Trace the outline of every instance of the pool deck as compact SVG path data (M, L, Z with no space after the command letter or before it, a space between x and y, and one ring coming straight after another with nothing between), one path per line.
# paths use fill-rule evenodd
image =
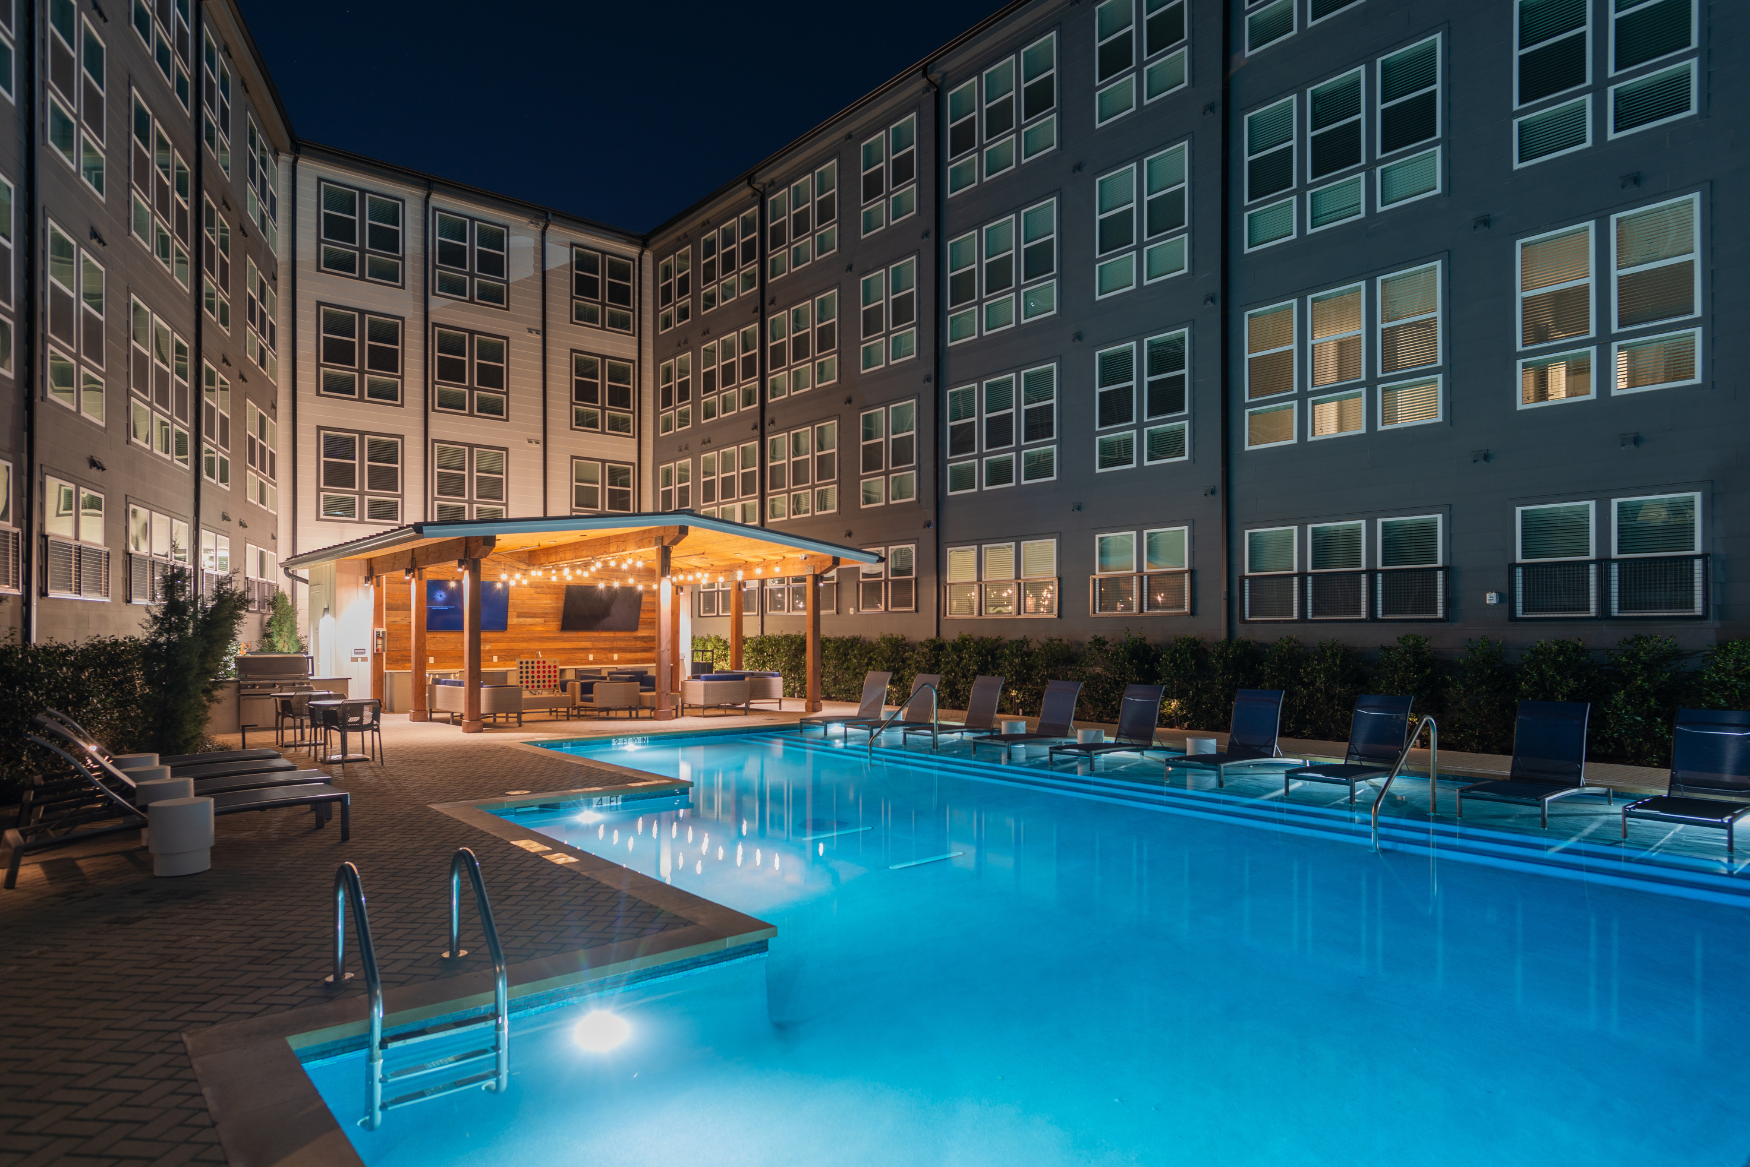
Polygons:
M333 992L321 983L331 964L333 870L345 859L361 869L383 981L394 1001L412 1009L479 993L489 965L472 957L451 968L437 956L447 941L449 855L459 846L471 846L480 859L508 961L528 984L543 970L632 967L748 937L747 917L717 916L615 878L612 864L559 863L514 845L515 830L489 830L450 804L502 800L509 791L625 791L641 780L626 771L520 747L541 739L789 725L802 715L794 709L676 720L531 721L468 736L447 725L384 717L385 765L350 763L341 782L352 794L353 838L341 845L337 823L318 831L300 810L220 818L209 872L177 879L153 879L150 856L132 835L32 857L22 866L17 890L0 892L0 969L9 1001L6 1041L0 1044L0 1167L46 1164L171 1164L228 1161L209 1106L237 1106L238 1083L204 1094L189 1050L234 1054L246 1045L219 1035L283 1031L287 1012L343 1029L363 1015L362 986ZM1588 778L1630 793L1663 791L1664 771L1594 764ZM1504 774L1507 758L1444 752L1442 774ZM1285 755L1341 755L1342 744L1282 741ZM473 932L471 908L464 908L464 937ZM263 1161L234 1149L237 1163ZM304 1158L324 1161L314 1144Z

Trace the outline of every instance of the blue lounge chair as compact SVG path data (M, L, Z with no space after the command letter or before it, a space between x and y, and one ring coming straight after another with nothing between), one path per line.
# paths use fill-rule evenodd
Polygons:
M913 733L934 733L936 737L952 735L983 735L996 734L1000 728L997 722L997 712L1006 678L981 675L975 678L970 693L965 717L961 723L933 727L927 722L909 725L902 736L902 742Z
M1741 799L1750 796L1750 711L1679 709L1674 730L1671 767L1667 795L1636 800L1623 807L1622 834L1626 838L1630 818L1726 830L1728 855L1735 851L1735 823L1750 812L1750 802L1728 800L1734 795Z
M830 726L882 718L887 693L892 673L871 671L866 676L858 712L853 715L812 715L801 718L798 724L799 734L804 726L819 725L825 737L828 733Z
M1512 761L1508 779L1478 782L1460 788L1457 794L1457 813L1460 818L1465 798L1539 806L1541 826L1547 828L1550 802L1576 794L1603 792L1608 803L1612 796L1609 787L1587 786L1584 775L1589 703L1529 701L1519 702Z
M1225 750L1215 753L1169 757L1164 765L1163 779L1175 768L1214 770L1219 787L1225 786L1225 771L1232 766L1249 765L1279 757L1279 749L1277 743L1284 690L1241 690L1237 692L1230 723L1229 739Z
M1121 698L1120 715L1113 742L1067 743L1051 747L1048 752L1048 765L1054 765L1060 756L1068 756L1077 760L1088 759L1092 767L1094 757L1109 753L1122 752L1146 753L1162 748L1155 738L1164 686L1129 684Z
M933 724L927 715L932 709L939 707L940 674L915 674L907 700L902 707L902 715L888 724L885 728L922 728L927 732ZM852 729L858 729L872 735L892 716L884 709L872 718L858 718L842 722L842 732L846 734ZM937 706L932 706L929 695L921 691L929 686L937 695Z
M1075 736L1074 719L1081 682L1053 680L1048 682L1042 698L1040 715L1034 730L1020 733L988 733L975 738L972 744L975 757L980 747L995 745L1003 749L1005 759L1011 747L1042 743L1058 743Z
M1344 763L1325 763L1291 768L1284 773L1284 796L1289 794L1292 783L1297 781L1344 785L1348 788L1348 802L1354 805L1358 783L1387 776L1404 751L1413 697L1399 696L1362 695L1355 703L1347 751Z

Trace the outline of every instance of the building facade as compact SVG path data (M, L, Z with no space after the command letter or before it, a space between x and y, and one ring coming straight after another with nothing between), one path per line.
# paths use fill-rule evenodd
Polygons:
M1737 395L1740 225L1722 200L1743 178L1741 81L1713 64L1746 44L1750 12L1719 0L1493 0L1467 5L1386 0L1033 0L1009 5L646 235L297 140L233 7L134 5L126 29L79 0L46 0L5 14L12 118L0 144L9 231L0 435L0 607L23 636L55 639L131 629L164 566L178 561L291 589L332 674L363 648L322 629L356 591L333 579L285 580L276 558L411 522L510 515L689 510L879 550L883 564L837 572L820 596L826 634L1303 637L1371 647L1413 631L1450 650L1481 634L1519 644L1558 634L1604 646L1636 631L1672 635L1688 650L1749 631L1729 548L1747 499L1735 439L1747 417ZM742 587L745 632L800 631L807 581L751 578L689 586L693 631L725 633L733 587Z

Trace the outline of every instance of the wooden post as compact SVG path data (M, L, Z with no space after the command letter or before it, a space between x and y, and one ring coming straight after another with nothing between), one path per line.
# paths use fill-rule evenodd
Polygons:
M673 590L670 618L671 622L671 636L670 634L672 673L670 689L678 695L690 653L690 646L683 644L681 639L682 615L683 607L688 601L684 587L676 586Z
M385 701L385 677L387 642L385 612L388 580L386 576L373 576L373 631L371 647L371 696L380 702Z
M806 588L806 669L805 712L816 713L821 711L820 597L819 592L821 578L811 563Z
M657 720L671 720L676 717L670 680L676 664L675 637L678 627L678 611L675 600L675 589L670 570L670 550L665 546L657 551L658 580L657 585L657 622L655 675L656 679L656 703L654 715Z
M481 593L482 582L481 559L470 558L465 561L465 576L463 580L464 604L463 662L464 708L462 730L466 733L478 733L483 731L480 686L482 598Z
M423 570L416 570L410 582L411 654L411 680L412 692L409 719L415 722L429 721L430 716L427 697L427 677L426 590Z
M738 579L734 582L731 594L731 620L729 638L729 670L734 671L742 670L743 652L743 626L744 618L743 581Z

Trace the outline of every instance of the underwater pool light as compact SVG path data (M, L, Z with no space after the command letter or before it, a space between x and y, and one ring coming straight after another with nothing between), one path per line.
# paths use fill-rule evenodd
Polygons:
M581 1048L594 1052L606 1052L620 1045L630 1036L631 1027L624 1018L603 1010L594 1010L584 1016L574 1029L574 1039Z

